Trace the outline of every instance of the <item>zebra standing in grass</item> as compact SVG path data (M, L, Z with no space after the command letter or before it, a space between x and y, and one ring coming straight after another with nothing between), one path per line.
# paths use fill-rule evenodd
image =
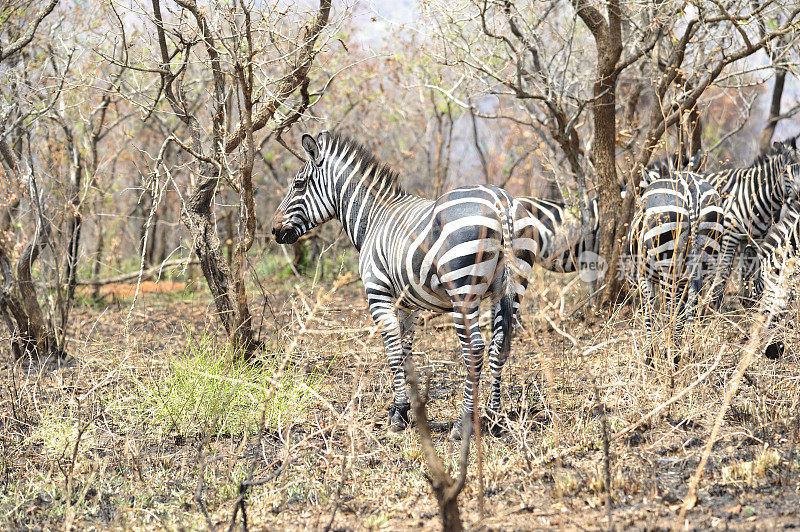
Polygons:
M800 199L792 198L787 205L780 220L771 227L757 249L757 257L756 266L752 271L754 290L756 296L761 298L760 309L770 328L782 318L791 295L792 281L800 272L800 263L798 263L798 251L800 251ZM783 341L775 340L768 344L765 354L768 358L775 359L780 357L784 350ZM798 173L798 165L794 165L793 170Z
M501 370L509 354L513 320L525 291L536 250L536 233L524 208L503 189L490 186L458 187L433 201L406 193L399 186L398 175L353 140L337 133L322 132L315 138L303 134L302 145L309 159L292 182L274 217L272 231L278 243L293 243L311 228L334 218L339 219L354 245L360 251L359 268L372 318L380 328L393 378L394 398L389 414L389 429L396 432L407 427L410 404L407 394L403 362L410 353L419 309L451 313L468 369L461 415L450 434L453 439L461 439L462 419L473 414L474 400L470 372L479 379L482 368L484 344L479 327L479 306L482 299L492 298L492 336L489 353L492 386L487 414L495 417L500 411Z
M633 279L641 292L646 309L644 317L649 348L646 360L651 365L654 350L652 320L655 302L654 285L658 285L668 298L669 307L678 311L674 326L674 337L681 332L684 320L692 320L699 305L699 292L716 271L717 255L720 249L723 215L720 198L712 186L699 175L691 172L676 172L672 178L654 180L645 188L632 222L628 238L629 253L634 261ZM643 180L647 177L643 168Z
M800 184L790 167L795 167L799 162L794 138L788 141L775 143L772 150L758 157L750 167L716 172L704 176L720 194L724 216L724 230L719 267L714 284L714 305L719 306L736 252L750 241L763 238L771 226L779 219L782 208L790 198L797 196Z

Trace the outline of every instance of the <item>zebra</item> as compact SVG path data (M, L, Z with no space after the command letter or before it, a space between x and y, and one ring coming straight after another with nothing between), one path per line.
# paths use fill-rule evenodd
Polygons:
M635 212L628 237L628 253L633 260L632 279L641 292L645 307L644 319L649 347L645 362L651 366L654 351L652 318L655 302L654 285L660 286L662 292L670 295L668 302L670 309L677 309L677 317L674 323L673 337L677 337L683 329L683 322L692 320L699 304L699 293L716 270L716 257L720 249L723 215L720 196L711 185L698 174L690 172L675 172L671 178L654 180L646 187ZM644 179L646 170L642 169Z
M513 321L525 291L536 250L536 232L523 206L504 190L493 186L467 186L448 191L434 201L402 191L397 174L356 141L340 133L323 131L316 138L304 133L301 143L308 159L292 181L273 218L272 231L278 243L292 243L312 228L336 217L360 254L359 269L371 315L381 333L393 379L394 397L389 413L389 431L400 432L409 424L409 404L403 362L411 353L419 309L451 313L464 358L468 369L460 417L455 423L449 437L460 440L463 420L471 417L474 407L474 393L470 373L479 379L483 364L484 345L479 325L479 308L482 298L492 299L492 336L488 350L491 375L490 397L486 412L494 428L499 428L501 370L509 354Z
M791 198L778 222L773 224L759 245L755 246L756 250L755 266L752 270L752 280L754 295L761 300L760 311L771 333L775 323L781 321L790 297L793 278L800 272L797 262L800 249L800 198ZM781 357L785 349L782 340L771 340L764 351L767 358L774 359ZM798 165L794 165L793 170L798 173Z
M531 213L533 224L537 230L539 240L537 246L538 252L535 257L535 263L547 270L559 273L574 273L585 263L585 255L586 251L597 252L597 234L599 229L598 198L593 198L590 202L592 226L589 231L583 229L579 214L572 211L568 205L562 202L533 197L517 197L518 201Z
M586 255L587 251L597 254L599 245L598 235L600 222L598 197L594 197L589 200L591 227L587 230L583 228L580 215L565 202L534 197L517 197L518 201L532 214L534 224L539 233L538 252L535 258L535 263L547 270L558 273L574 273L587 264L590 259ZM686 158L681 153L676 153L646 167L648 178L668 177L673 169L685 167L687 163ZM626 187L620 189L621 197L625 197Z
M701 157L701 152L699 151L690 158L688 158L682 153L677 153L652 163L645 167L641 173L641 179L638 185L638 191L641 195L649 184L658 179L670 179L674 172L685 171L690 171L696 173L700 165ZM623 189L623 199L625 196L626 186Z
M721 303L726 282L737 250L747 245L749 241L763 238L771 226L779 219L781 211L788 199L797 196L800 191L800 184L792 171L787 171L799 163L795 139L776 143L770 151L759 156L750 167L727 170L706 174L705 178L717 191L721 197L724 214L724 229L719 267L713 285L713 305L718 308ZM741 267L744 277L747 265L743 263Z

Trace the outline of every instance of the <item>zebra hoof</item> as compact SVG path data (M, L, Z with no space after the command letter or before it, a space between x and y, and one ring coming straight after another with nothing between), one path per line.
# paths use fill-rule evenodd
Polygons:
M407 405L393 405L389 410L389 420L388 431L392 433L398 433L403 431L410 423L409 417L410 405L406 404Z
M782 357L784 353L784 345L782 341L778 341L772 343L768 345L765 351L765 355L768 359L775 360Z

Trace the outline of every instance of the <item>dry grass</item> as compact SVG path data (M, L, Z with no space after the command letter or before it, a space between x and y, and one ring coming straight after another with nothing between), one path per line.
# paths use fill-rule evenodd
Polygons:
M265 306L264 331L275 331L260 367L229 366L205 298L184 302L152 294L140 303L126 327L127 307L79 311L75 325L82 339L72 343L73 363L64 367L4 361L0 410L0 528L63 528L228 528L240 486L247 485L245 508L249 525L267 529L308 528L361 529L438 528L437 510L424 475L424 461L414 430L389 438L384 427L390 399L390 381L379 336L373 331L359 287L347 273L337 281L275 290ZM612 316L591 321L580 306L585 290L576 283L563 293L565 278L538 273L531 286L522 323L504 374L504 407L508 415L506 435L483 439L486 517L478 515L474 464L460 501L469 528L608 528L607 492L598 399L606 411L610 441L611 519L616 528L671 527L712 426L729 377L738 359L749 316L737 310L715 316L690 331L694 352L685 347L679 366L662 357L645 366L640 316L623 306ZM693 527L771 528L799 522L797 433L793 429L800 393L800 340L790 327L784 360L757 359L733 400L699 488L699 504L686 515ZM454 468L459 448L445 439L460 404L464 373L455 335L446 317L425 319L417 338L415 361L423 376L432 375L428 408L439 453ZM624 430L677 396L681 396L630 432Z

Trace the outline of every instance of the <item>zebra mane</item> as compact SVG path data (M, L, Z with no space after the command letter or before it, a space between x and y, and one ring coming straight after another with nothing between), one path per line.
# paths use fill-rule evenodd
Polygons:
M788 155L793 148L792 139L777 143L772 146L766 151L758 155L750 165L749 167L755 167L769 162L782 155Z
M760 166L767 163L781 155L781 152L771 149L769 151L759 154L751 163L748 167L749 168Z
M330 145L335 146L334 153L355 152L355 159L353 164L360 164L361 168L364 169L374 166L376 169L373 175L372 184L379 184L388 185L393 192L399 193L404 192L399 182L399 174L387 164L380 161L373 151L367 148L351 137L343 133L337 132L330 132Z

